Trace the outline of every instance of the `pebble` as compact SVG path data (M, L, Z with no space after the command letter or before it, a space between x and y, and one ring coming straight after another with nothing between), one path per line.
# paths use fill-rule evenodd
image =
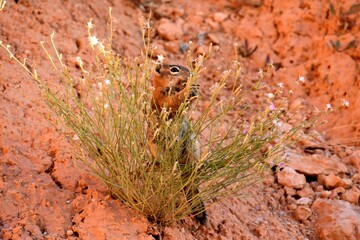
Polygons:
M73 236L74 234L75 233L71 230L67 230L66 233L67 236Z
M307 205L311 203L312 201L313 200L307 197L302 197L304 198L301 198L297 200L296 199L296 204L301 205Z
M332 173L327 176L326 176L324 180L324 184L326 188L331 189L338 187L348 187L348 184L345 182L339 177Z
M227 17L228 19L228 14L220 12L216 12L213 17L214 21L219 22L223 22Z
M313 198L314 194L314 191L310 188L305 188L301 190L296 191L298 192L297 193L300 197L304 198L303 197Z
M299 206L295 209L294 214L295 218L299 221L304 221L308 219L312 214L312 210L310 208L303 206Z
M295 170L289 167L284 167L282 170L277 173L277 177L279 184L289 187L294 188L300 189L304 187L306 183L306 179L304 175L296 172Z
M159 35L166 40L171 41L178 39L183 35L183 32L181 27L180 24L177 24L166 18L162 18L158 23L156 26L156 29Z
M351 189L347 191L341 195L341 200L343 200L349 202L353 204L357 204L359 203L360 191L357 189Z

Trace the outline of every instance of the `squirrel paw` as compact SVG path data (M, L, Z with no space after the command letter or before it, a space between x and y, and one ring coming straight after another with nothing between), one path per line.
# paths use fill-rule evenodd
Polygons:
M199 88L199 84L192 84L190 90L189 97L196 97L198 96Z

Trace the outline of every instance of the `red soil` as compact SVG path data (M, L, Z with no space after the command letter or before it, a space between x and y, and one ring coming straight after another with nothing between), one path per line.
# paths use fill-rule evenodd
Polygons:
M359 142L358 138L360 129L358 124L360 99L357 94L359 90L360 36L358 11L341 17L339 10L348 11L357 1L334 0L335 15L330 9L328 1L235 0L219 1L214 0L200 1L125 1L73 1L47 1L21 0L7 2L4 10L0 14L0 40L11 47L19 59L27 58L29 63L37 69L39 75L59 89L60 84L54 75L39 42L44 41L48 44L51 32L56 32L56 43L67 64L74 64L75 57L89 58L86 23L92 18L95 25L95 34L99 39L108 37L108 8L112 6L112 14L114 18L114 51L126 56L139 55L142 44L138 22L140 16L147 15L143 10L152 9L155 29L154 43L157 47L157 53L165 56L167 62L185 65L186 53L181 53L179 46L192 41L197 52L202 52L211 41L220 47L218 54L206 63L206 69L200 82L205 98L207 91L224 69L232 63L235 43L240 45L247 39L251 47L258 46L257 50L248 58L240 58L248 70L245 77L252 79L258 68L264 67L267 55L280 67L268 84L274 86L281 82L289 89L293 89L290 105L304 99L311 105L323 108L328 102L335 108L334 112L324 118L329 122L321 129L326 135L321 147L342 143L347 145L326 148L340 160L352 154ZM0 53L0 180L0 238L7 239L153 239L146 233L149 222L143 217L111 197L100 181L78 168L67 141L55 131L42 115L51 112L41 99L37 85L19 65L10 60L6 52L1 48ZM208 209L209 221L205 226L199 226L189 219L165 229L165 239L333 239L320 230L315 213L303 221L295 220L290 190L276 184L274 176L246 190L247 198L231 198ZM299 87L295 83L301 75L306 79ZM331 46L330 40L342 43L338 49ZM349 108L341 107L341 99L349 101ZM356 159L344 163L356 167ZM351 168L350 178L360 169ZM354 179L352 188L359 188ZM297 154L305 154L300 147ZM355 41L355 46L348 45ZM257 99L252 99L254 105Z

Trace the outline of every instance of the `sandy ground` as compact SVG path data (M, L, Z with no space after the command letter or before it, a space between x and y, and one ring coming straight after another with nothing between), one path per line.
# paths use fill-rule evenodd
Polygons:
M359 143L359 78L360 46L359 15L358 10L349 11L356 1L333 1L333 10L328 1L316 1L296 0L290 1L272 0L144 1L103 1L85 0L49 1L20 0L8 1L0 16L0 40L9 45L19 59L27 58L45 80L60 89L60 82L53 73L39 42L45 40L48 45L51 32L56 32L56 42L67 64L74 64L75 57L89 58L86 23L92 18L98 38L107 38L108 8L112 6L112 14L114 18L114 50L120 54L129 57L138 55L142 46L140 30L138 24L140 16L146 16L151 8L155 30L153 44L157 46L157 54L163 54L168 62L185 65L186 54L180 50L191 40L195 51L201 54L211 42L220 47L218 54L205 64L206 70L200 80L202 95L206 99L208 90L233 60L235 44L242 45L246 38L250 47L258 47L250 57L240 58L247 70L245 77L251 79L260 67L264 67L267 58L271 58L278 68L276 73L269 81L269 85L276 86L279 82L295 92L290 96L290 106L304 100L310 106L315 106L321 109L330 103L334 109L333 113L324 117L327 123L318 130L323 134L320 146L327 149L340 160L351 155ZM41 98L36 84L24 70L10 59L2 48L0 54L0 225L0 239L154 239L146 233L149 221L113 198L97 179L79 169L66 140L56 132L43 116L49 114L49 110ZM231 198L209 209L209 222L204 226L199 226L190 218L164 230L166 239L333 239L320 231L315 212L303 222L294 217L294 208L289 190L278 184L274 175L248 189L246 198ZM297 155L305 155L304 146L296 148ZM301 86L295 84L302 75L305 81ZM351 178L359 170L346 173ZM309 187L314 179L307 177ZM354 162L349 160L345 165L350 166ZM254 108L258 101L253 97ZM344 106L345 101L349 103L349 107ZM352 205L360 205L355 201Z

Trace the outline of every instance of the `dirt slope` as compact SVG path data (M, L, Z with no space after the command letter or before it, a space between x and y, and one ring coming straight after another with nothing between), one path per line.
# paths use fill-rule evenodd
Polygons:
M9 45L19 59L26 58L49 83L60 88L60 82L53 73L39 42L44 40L48 46L51 32L56 32L56 42L67 64L74 64L76 55L85 59L89 58L86 24L92 17L98 39L107 37L108 8L112 6L112 14L114 18L114 48L120 55L135 56L140 52L142 42L138 25L139 17L151 8L155 28L154 43L157 47L157 54L163 54L168 62L185 64L186 52L181 52L191 40L197 53L204 52L210 41L221 48L217 55L206 63L206 69L200 81L203 101L217 78L231 63L234 58L234 44L243 45L246 38L251 48L257 46L257 50L248 58L240 58L247 70L244 77L254 78L258 68L264 67L267 58L271 58L278 68L277 73L269 82L273 87L282 82L287 89L293 89L290 105L304 99L310 104L322 109L329 102L335 109L333 114L326 116L328 124L320 130L326 134L321 141L306 143L295 150L293 157L301 159L313 153L302 151L310 145L317 154L343 164L346 171L332 173L342 179L351 179L351 185L329 185L321 176L328 177L330 172L310 173L292 166L300 174L305 174L307 183L301 188L308 189L306 194L291 186L284 186L277 183L279 176L271 176L261 183L247 190L247 198L231 198L209 209L209 222L204 226L199 226L189 218L165 231L165 239L339 239L327 232L332 225L323 226L326 218L316 218L325 214L318 210L319 206L352 202L351 206L344 205L355 223L360 217L355 214L358 203L360 161L354 146L358 145L359 128L357 123L360 113L358 106L360 48L359 39L359 11L348 12L357 1L333 1L333 10L327 1L237 0L219 1L213 0L203 1L111 1L60 0L48 1L21 0L8 2L0 14L0 40ZM0 239L154 239L145 233L149 224L146 219L111 197L98 180L81 170L71 153L71 148L63 137L59 135L42 116L50 111L41 100L37 86L23 69L9 59L5 51L0 49ZM304 204L296 202L304 196L310 197L311 202ZM311 208L318 197L328 199L329 203L318 202ZM299 86L295 84L302 75L306 81ZM350 232L351 239L356 239L360 233ZM298 215L309 211L311 215L305 218ZM349 107L343 106L345 100L349 102ZM313 169L324 169L325 164ZM253 103L256 108L257 99L253 98ZM340 9L348 14L341 16ZM333 143L346 143L347 145L337 145Z

